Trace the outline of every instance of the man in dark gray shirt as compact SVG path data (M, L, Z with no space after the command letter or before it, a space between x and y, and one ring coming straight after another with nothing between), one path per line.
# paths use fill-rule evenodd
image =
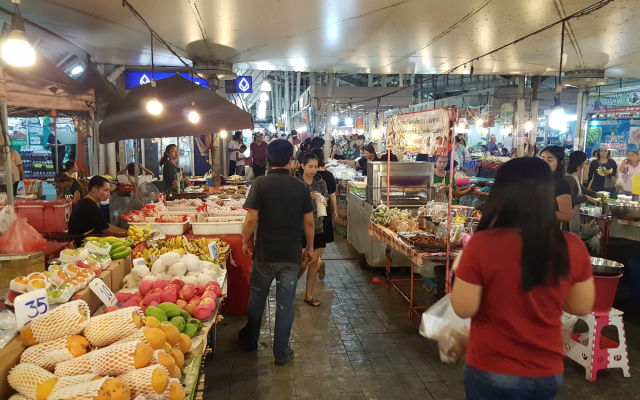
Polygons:
M257 349L264 309L272 281L276 279L276 295L277 301L273 351L276 365L280 366L285 364L294 353L289 346L290 333L295 314L293 308L300 264L304 255L305 262L311 262L311 254L313 250L314 230L313 214L315 207L306 184L290 175L291 163L296 161L293 157L293 145L286 140L278 139L269 143L266 153L266 160L272 169L268 175L258 177L254 180L244 207L248 212L244 222L243 237L243 253L253 258L250 286L251 290L248 306L248 324L238 333L244 347L250 350ZM301 252L303 232L306 238L307 248Z

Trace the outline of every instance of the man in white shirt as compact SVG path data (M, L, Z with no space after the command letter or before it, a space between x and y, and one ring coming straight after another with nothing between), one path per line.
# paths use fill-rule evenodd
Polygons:
M513 148L513 140L512 133L510 133L506 136L503 136L503 143L502 148L506 148L508 152L511 152Z
M229 165L228 176L236 175L236 164L238 153L243 143L242 138L242 131L236 131L228 146L229 161Z

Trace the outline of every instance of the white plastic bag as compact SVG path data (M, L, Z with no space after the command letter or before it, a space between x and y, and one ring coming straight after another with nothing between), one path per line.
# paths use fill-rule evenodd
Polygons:
M0 210L0 234L6 234L10 227L16 219L16 215L13 206L8 205Z
M249 167L247 173L246 172L246 177L247 183L251 183L255 177L255 174L252 167Z
M562 330L562 334L564 341L568 341L571 337L574 331L575 325L580 317L563 312L561 316Z
M451 363L456 362L464 356L468 343L471 318L462 319L456 315L451 305L451 295L447 294L422 314L422 319L419 331L422 336L438 341L440 353L441 361L447 363Z

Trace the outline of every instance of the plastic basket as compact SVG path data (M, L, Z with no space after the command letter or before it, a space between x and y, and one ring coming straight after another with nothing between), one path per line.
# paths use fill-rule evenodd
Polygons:
M640 299L640 259L629 260L628 264L630 276L629 274L630 280L630 294L632 298L636 299Z

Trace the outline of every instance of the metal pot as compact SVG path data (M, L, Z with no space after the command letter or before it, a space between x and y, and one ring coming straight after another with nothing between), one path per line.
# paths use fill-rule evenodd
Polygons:
M640 206L635 205L631 205L627 203L611 203L608 205L611 215L612 215L619 219L628 220L640 220Z
M592 269L594 275L605 276L615 276L619 275L623 273L624 265L620 263L613 261L595 257L591 257Z

